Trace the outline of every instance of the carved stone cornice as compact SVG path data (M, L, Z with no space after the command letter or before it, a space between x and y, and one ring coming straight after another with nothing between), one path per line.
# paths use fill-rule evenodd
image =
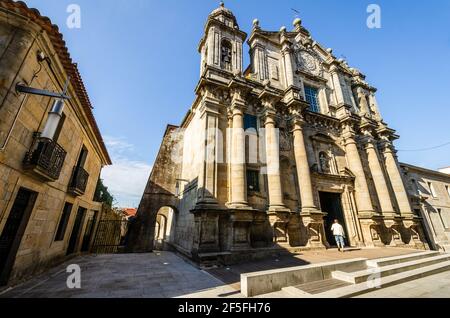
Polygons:
M295 73L313 81L324 83L324 84L328 82L328 80L323 77L306 72L302 70L296 70Z
M376 132L380 137L380 138L391 142L398 139L399 137L394 129L389 128L385 123L381 122L378 125L377 129L376 127Z
M340 128L341 124L339 120L333 117L328 116L323 114L313 112L306 110L304 113L305 120L309 125L309 126L313 127L317 129L323 129L330 130L336 132L336 133L340 131Z
M328 174L312 171L311 173L313 177L318 179L321 180L330 180L337 181L341 183L351 183L354 181L355 177L353 176L344 175Z
M233 111L236 107L237 108L242 112L246 110L247 104L246 98L247 94L251 91L251 87L248 87L248 85L246 85L245 80L241 78L237 75L235 78L231 80L228 86L230 92L231 98L231 104L230 106Z
M300 112L308 108L310 106L309 105L304 99L300 88L294 86L290 86L285 90L284 95L282 102L285 103L288 108L298 108Z
M272 104L273 106L283 98L283 96L279 91L272 88L267 85L265 87L260 93L258 97L264 105L265 104Z

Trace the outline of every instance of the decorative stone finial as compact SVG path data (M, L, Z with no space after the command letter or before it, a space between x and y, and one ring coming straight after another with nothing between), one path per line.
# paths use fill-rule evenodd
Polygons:
M281 33L286 32L286 28L287 27L283 26L280 28L280 32L283 32Z
M301 30L301 26L302 20L300 18L296 18L295 20L294 18L293 25L295 27L295 31L299 32Z
M220 7L224 7L225 5L223 1L220 1Z
M326 51L330 54L332 54L333 50L330 48L329 47Z
M253 21L253 26L255 27L259 27L259 21L256 17Z

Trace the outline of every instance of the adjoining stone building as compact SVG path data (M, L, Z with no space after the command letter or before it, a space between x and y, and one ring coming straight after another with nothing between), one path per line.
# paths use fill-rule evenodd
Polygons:
M76 65L72 61L58 28L46 17L40 15L39 11L29 8L22 2L2 0L0 4L0 285L11 284L42 270L55 263L63 260L69 255L89 250L95 229L102 212L102 204L94 201L93 197L102 167L112 164L92 112L92 107ZM69 77L66 95L70 96L69 100L62 101L51 97L16 92L16 84L32 88L62 93Z
M450 175L446 173L444 168L439 171L435 171L407 164L401 163L400 165L403 171L407 185L407 190L412 201L412 206L416 214L420 215L424 219L425 230L432 249L450 252Z
M324 248L334 244L329 228L334 219L339 219L345 226L350 246L392 246L428 249L423 226L422 214L412 208L393 143L399 136L383 121L375 95L376 89L367 83L364 75L315 41L299 19L294 20L294 30L264 31L255 19L250 37L240 29L233 13L222 4L208 16L198 49L201 56L200 79L196 88L196 98L180 126L168 126L130 233L128 251L151 251L154 245L155 226L161 211L172 210L173 218L168 241L173 248L198 261L218 260L225 262L264 255L278 249ZM246 39L250 49L250 65L243 69L243 44Z

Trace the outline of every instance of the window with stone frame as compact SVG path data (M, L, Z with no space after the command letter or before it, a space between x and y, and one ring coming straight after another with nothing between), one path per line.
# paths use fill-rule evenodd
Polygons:
M257 132L258 131L257 122L257 116L252 115L248 114L244 114L244 130L246 131L250 129L250 130L254 130L253 129Z
M259 180L259 176L260 174L258 170L252 170L248 169L247 172L247 187L248 191L258 192L260 191Z
M447 229L449 228L447 223L444 219L443 215L442 214L442 209L438 208L437 210L438 214L439 217L443 227L445 228L443 229Z
M229 71L232 71L232 46L231 42L225 39L221 43L221 65L222 69Z
M437 196L437 195L434 188L433 184L431 182L427 182L430 193L433 198L436 198Z
M59 222L59 223L55 237L54 241L60 241L64 240L65 235L67 227L70 217L73 205L70 203L66 202L64 206L61 218Z
M314 87L305 85L304 87L305 91L305 97L310 106L310 111L318 113L320 113L320 105L318 95L318 89Z

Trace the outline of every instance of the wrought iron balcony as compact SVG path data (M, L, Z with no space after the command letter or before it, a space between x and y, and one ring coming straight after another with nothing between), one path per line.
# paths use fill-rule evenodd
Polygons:
M72 194L76 196L83 195L85 192L89 176L88 172L81 167L77 166L75 166L72 175L71 182L70 182L68 191Z
M40 137L40 133L35 133L32 145L26 155L23 161L24 169L28 170L47 181L55 181L59 178L67 152L57 143L51 139Z

